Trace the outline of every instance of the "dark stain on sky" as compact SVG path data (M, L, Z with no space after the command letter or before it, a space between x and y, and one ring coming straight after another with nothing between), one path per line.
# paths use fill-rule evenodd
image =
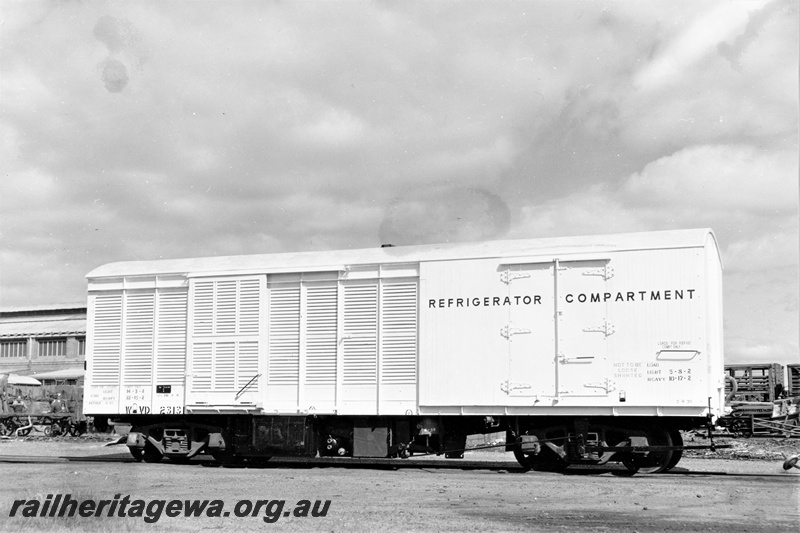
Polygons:
M397 197L391 201L379 231L380 242L399 245L429 244L433 243L479 241L502 238L506 235L510 227L510 209L501 198L483 189L446 185L431 185Z
M126 67L122 62L112 57L109 57L101 63L102 73L101 75L106 89L110 92L114 93L118 93L122 91L128 83L129 79Z
M106 46L110 55L99 65L101 70L101 78L107 90L113 93L119 93L125 88L129 81L127 66L115 56L125 50L133 38L134 32L129 22L107 15L99 18L93 30L94 37Z

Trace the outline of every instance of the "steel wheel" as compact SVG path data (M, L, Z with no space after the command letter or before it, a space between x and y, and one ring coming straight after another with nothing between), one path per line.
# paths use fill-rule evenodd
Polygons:
M672 450L672 457L668 463L665 471L669 471L676 466L682 457L683 450ZM670 430L670 436L672 440L672 446L683 446L683 439L681 434L679 430Z
M150 463L156 463L161 461L164 455L159 451L151 444L147 443L142 453L142 457L145 462Z
M623 465L632 473L641 473L648 474L664 472L673 466L674 451L670 450L662 451L648 451L645 456L632 455L622 461ZM654 426L645 430L648 446L673 446L673 441L670 432L660 426Z
M144 450L137 448L128 448L132 456L136 462L141 462L143 459L143 454Z
M514 450L514 456L519 463L526 471L530 470L548 472L562 472L570 465L549 449L543 448L538 455L532 455L526 454L519 450Z
M12 435L17 427L12 420L7 420L0 423L0 436L8 436Z
M210 451L210 453L215 460L219 463L223 465L227 465L235 463L234 457L229 449L219 450L221 449L215 449Z

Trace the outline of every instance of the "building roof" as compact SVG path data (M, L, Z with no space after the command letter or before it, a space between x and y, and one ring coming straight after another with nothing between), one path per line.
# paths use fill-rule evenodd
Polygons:
M52 304L10 308L3 308L0 312L0 338L19 337L44 336L50 337L82 335L86 333L87 325L87 306L80 304Z
M342 270L349 266L418 262L444 260L534 256L539 257L567 258L579 254L634 250L705 247L710 237L716 248L716 240L711 229L682 230L576 237L570 237L411 246L386 247L351 250L289 253L123 262L112 263L101 266L86 275L90 279L113 277L251 272L299 272L313 270Z
M0 317L20 315L64 314L65 313L86 313L87 306L85 302L79 303L65 303L55 304L33 305L6 307L0 307Z
M0 320L0 338L17 337L44 337L85 335L87 327L87 322L85 317L79 317L69 316L62 318L57 318L49 317L45 319L37 319L33 317L25 319L4 320Z

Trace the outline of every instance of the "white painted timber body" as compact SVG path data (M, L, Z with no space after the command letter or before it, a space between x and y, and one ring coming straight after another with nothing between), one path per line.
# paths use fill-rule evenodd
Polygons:
M709 229L665 232L334 251L116 263L103 266L88 274L89 288L85 413L90 414L193 414L216 413L380 415L517 415L698 416L722 413L724 398L721 279L722 267L714 235Z

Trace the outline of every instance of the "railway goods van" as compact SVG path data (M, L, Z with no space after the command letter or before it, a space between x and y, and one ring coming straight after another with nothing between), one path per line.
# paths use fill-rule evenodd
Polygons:
M800 364L788 364L787 367L787 377L788 395L797 397L800 396Z
M725 366L725 372L730 377L726 382L726 394L729 402L771 402L781 397L785 391L784 384L784 366L776 363L764 363L760 364L734 364Z
M721 264L715 237L709 229L646 233L243 256L112 263L88 273L87 371L84 407L86 414L132 424L127 444L136 460L159 461L165 456L179 462L205 452L222 462L249 462L282 455L402 458L427 452L462 458L467 435L506 432L506 447L525 468L553 470L572 464L623 463L630 471L655 472L672 468L681 457L680 431L707 426L724 409Z

